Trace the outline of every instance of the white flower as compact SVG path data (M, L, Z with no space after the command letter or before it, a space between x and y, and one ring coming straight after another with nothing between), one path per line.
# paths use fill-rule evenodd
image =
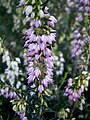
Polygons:
M31 15L32 20L35 16L35 12L32 12Z
M62 62L64 62L64 58L61 57L60 60Z
M25 90L26 89L26 85L23 85L22 88L22 90Z
M82 74L86 75L87 73L87 71L83 71Z
M12 86L13 86L14 82L15 82L15 78L14 71L10 70L5 70L6 76L6 77L9 81Z
M66 110L69 114L70 113L70 109L68 108L66 108Z
M17 90L21 85L21 82L19 80L16 85Z
M49 9L46 5L45 7L44 12L48 13L48 9Z
M36 86L34 83L31 87L31 88L35 88Z
M56 71L56 74L59 75L59 71Z
M16 61L19 63L21 63L20 58L16 58Z
M60 61L57 61L57 66L60 66Z
M82 112L83 108L82 102L79 107L79 108Z
M60 57L63 57L63 55L64 54L60 53Z
M60 69L59 74L62 75L63 73L62 69L61 71Z
M61 62L60 67L64 68L64 64L62 63Z
M0 91L1 95L4 95L4 89L1 89Z
M58 56L54 56L54 58L57 62L58 59Z
M30 5L26 7L26 16L30 16L29 15L32 11L32 6Z
M5 62L9 60L10 62L9 52L7 50L4 55L2 57L2 62Z
M84 85L81 85L81 88L84 89Z
M39 12L39 15L42 19L44 17L44 13L41 9Z
M81 99L81 103L84 104L85 104L85 99Z
M11 63L11 67L14 71L16 68L17 66L18 68L18 63L16 61L12 61Z

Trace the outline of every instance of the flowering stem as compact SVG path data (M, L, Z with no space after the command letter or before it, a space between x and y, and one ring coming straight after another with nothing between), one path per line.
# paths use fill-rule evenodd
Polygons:
M42 109L43 101L43 97L41 93L40 99L41 97L41 101L40 112L40 120L42 120L42 115L43 117L42 113Z
M40 115L40 120L42 120L42 111Z
M59 85L59 90L60 90L63 84L64 84L67 77L67 73L65 74L60 86Z
M78 100L77 100L74 105L72 111L70 115L70 120L72 120L72 117L74 112L77 105Z

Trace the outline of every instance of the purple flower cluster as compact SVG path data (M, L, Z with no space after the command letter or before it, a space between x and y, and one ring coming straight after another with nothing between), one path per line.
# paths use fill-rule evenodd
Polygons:
M75 92L71 89L66 88L64 95L64 96L68 96L69 100L71 100L75 102L76 101L80 98L80 95L76 92Z
M81 55L82 55L83 51L84 53L84 48L87 42L88 43L90 40L90 36L88 36L88 34L85 28L83 28L83 30L82 28L80 32L77 30L74 31L74 40L70 43L72 44L71 57L77 57Z
M64 96L68 96L69 100L71 100L75 102L76 101L80 98L80 94L78 94L78 92L73 90L71 87L72 85L72 78L69 78L68 80L68 84L65 90L64 95Z
M40 94L44 91L45 88L48 88L48 85L53 82L52 78L53 74L53 59L51 51L52 47L55 42L56 33L54 29L53 31L53 26L54 28L55 24L57 21L54 16L50 16L48 12L47 8L46 6L44 11L42 10L38 11L40 12L40 16L42 16L43 18L42 20L31 18L30 18L28 22L30 22L30 27L26 32L26 33L25 37L26 41L24 45L24 47L27 47L28 51L27 55L28 67L27 71L28 77L28 84L32 83L33 81L36 85L37 86L38 84L38 90ZM42 15L43 12L43 16Z
M77 57L81 55L82 53L82 49L85 43L83 42L85 41L80 39L81 35L78 30L75 30L74 33L74 38L76 38L72 41L71 45L72 43L72 48L71 53L72 57L78 56Z
M78 10L76 19L80 22L83 20L84 20L84 19L83 15L85 15L90 14L90 0L67 0L67 7L65 9L68 15L69 14L74 10L76 9L77 10ZM83 13L84 14L82 14L82 13Z
M76 13L75 23L74 38L74 40L72 42L72 47L71 56L74 57L79 57L84 51L84 46L86 45L86 41L87 43L90 39L90 36L88 32L90 27L90 26L88 26L86 27L85 23L88 18L89 17L86 17L90 15L90 0L72 0L74 1L70 0L67 0L68 7L66 7L66 11L69 15L70 13L70 12L74 10L74 11L76 10L75 14ZM83 26L82 28L82 24L83 22Z
M74 101L74 102L81 98L82 94L83 96L84 90L87 90L88 84L88 77L86 72L82 72L82 73L81 77L76 77L74 80L74 82L72 78L70 78L68 79L68 83L66 87L65 88L64 96L68 96L69 100Z
M17 94L13 91L9 91L9 89L10 88L6 87L5 88L0 90L0 94L6 98L14 99L18 98Z

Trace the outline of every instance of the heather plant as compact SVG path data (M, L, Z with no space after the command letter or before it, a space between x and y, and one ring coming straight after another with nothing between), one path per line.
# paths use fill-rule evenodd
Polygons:
M90 64L89 66L90 58L90 11L90 0L30 0L19 0L21 1L13 0L1 0L0 3L0 120L90 120L90 97L89 99L90 87L89 83L90 77Z

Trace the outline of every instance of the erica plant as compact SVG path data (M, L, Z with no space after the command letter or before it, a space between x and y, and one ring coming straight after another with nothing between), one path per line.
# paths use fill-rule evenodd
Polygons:
M49 88L49 84L53 83L53 68L54 58L52 55L52 48L54 45L56 41L55 39L56 35L56 31L52 28L54 28L57 21L55 17L50 15L48 11L49 8L46 6L44 4L42 0L37 0L27 1L21 0L19 6L19 7L23 7L24 5L24 12L26 16L26 18L25 19L28 26L28 31L27 29L24 37L26 42L25 42L24 46L27 50L27 76L28 74L27 81L27 95L29 91L29 98L35 94L38 94L38 96L41 102L39 103L42 104L37 107L40 107L40 119L42 119L42 110L43 100L45 104L46 104L43 98L43 95L47 94L48 88ZM36 111L34 108L33 112L36 113Z
M52 80L53 74L53 62L54 58L53 58L51 50L52 50L52 45L53 47L55 43L56 31L52 28L56 25L55 24L57 21L54 16L51 16L48 12L48 8L47 6L43 6L43 4L41 0L37 1L38 2L33 1L29 4L31 5L26 5L25 8L26 19L28 23L29 27L29 28L26 32L26 33L25 37L26 41L24 45L24 47L26 47L28 52L27 53L28 68L27 69L28 79L27 77L28 84L34 83L36 87L34 88L38 89L39 93L42 94L45 89L48 88L50 83L53 83L53 78Z
M89 25L90 19L90 1L88 0L76 0L70 1L72 0L67 0L67 3L68 7L66 7L66 11L68 15L73 13L74 15L74 24L72 28L73 32L73 40L71 42L71 57L74 63L75 63L75 67L74 70L76 70L77 76L78 77L72 78L74 79L70 78L68 80L68 85L65 87L65 91L64 96L68 96L69 100L75 102L75 104L73 106L73 111L72 109L71 118L75 109L79 103L78 101L82 99L84 95L85 90L89 89L88 88L88 84L89 82L88 80L90 79L88 65L89 67L90 53L90 33L89 28L90 30L90 23Z
M90 30L89 32L90 26L90 1L88 0L76 0L70 1L72 0L67 0L68 8L67 6L66 11L68 14L72 13L74 14L75 12L75 20L74 24L73 33L74 38L72 42L71 43L72 48L70 49L72 49L71 52L71 56L72 58L76 58L77 59L76 63L79 70L79 66L81 70L79 71L82 72L84 70L86 70L87 72L88 68L88 62L90 58L89 54L90 38ZM70 11L67 11L68 10Z

